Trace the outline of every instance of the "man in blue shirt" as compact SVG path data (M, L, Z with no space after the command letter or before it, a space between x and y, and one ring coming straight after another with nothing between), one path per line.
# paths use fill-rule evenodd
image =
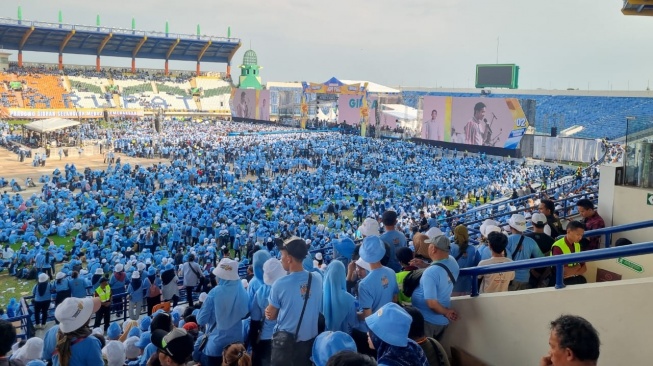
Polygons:
M543 255L536 241L522 234L526 229L526 220L524 216L520 214L513 214L508 222L512 233L508 238L508 244L506 248L506 257L515 261L543 257ZM530 269L515 270L515 279L510 283L509 290L512 291L523 290L531 288L529 283Z
M395 272L391 269L382 265L381 260L385 254L384 244L378 236L368 236L364 240L360 250L360 259L369 263L370 272L360 281L358 289L358 298L361 310L357 315L361 321L376 311L385 304L398 301L398 289Z
M440 340L450 321L458 320L458 313L454 310L449 308L451 304L451 294L459 273L459 266L455 259L449 255L451 248L450 241L445 235L440 235L425 240L425 243L429 244L428 253L433 262L423 273L419 284L412 294L412 304L423 314L425 321L425 336Z
M382 216L382 222L385 228L385 233L380 236L381 241L386 244L388 261L385 265L397 273L401 270L401 266L398 261L396 255L396 250L401 247L406 247L407 244L405 235L395 229L397 221L397 213L394 211L385 211Z
M271 361L273 365L288 365L292 366L311 365L310 358L312 354L312 345L315 338L318 334L318 325L319 313L322 301L322 278L304 270L303 261L308 254L308 246L304 240L296 237L290 237L281 248L281 262L283 267L289 274L277 280L272 286L269 297L269 304L265 311L266 319L271 320L276 320L277 324L274 330ZM291 348L292 352L288 352L288 349L275 347L275 338L279 336L284 332L296 335L295 342ZM309 276L312 276L310 284L309 289Z

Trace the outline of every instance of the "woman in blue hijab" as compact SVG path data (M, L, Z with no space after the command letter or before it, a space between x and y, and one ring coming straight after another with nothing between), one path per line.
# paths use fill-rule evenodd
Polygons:
M210 334L207 344L203 352L208 357L210 365L222 365L222 351L225 346L235 342L243 342L242 319L247 316L249 299L238 275L238 262L229 258L223 258L213 272L218 279L218 285L210 291L197 316L197 321L200 326L207 326L206 332Z
M253 267L254 277L250 281L248 286L247 291L250 301L250 306L255 297L258 290L260 288L264 285L263 270L263 266L266 261L271 258L270 253L266 250L257 250L253 255Z
M350 334L352 329L358 322L356 312L355 298L346 290L346 271L343 263L339 261L335 260L328 265L323 284L323 312L326 324L326 330L331 331L341 331Z

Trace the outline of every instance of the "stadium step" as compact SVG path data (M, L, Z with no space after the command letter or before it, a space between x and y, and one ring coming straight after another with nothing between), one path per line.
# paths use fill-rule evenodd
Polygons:
M155 82L153 81L151 81L151 84L154 94L159 94L159 90Z
M70 93L72 90L72 88L70 80L68 76L66 75L64 75L63 78L63 85L66 92Z

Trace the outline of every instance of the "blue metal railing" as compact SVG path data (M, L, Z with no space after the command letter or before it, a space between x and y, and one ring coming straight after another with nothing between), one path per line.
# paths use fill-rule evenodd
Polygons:
M556 266L556 283L555 287L558 289L565 287L563 275L563 266L567 264L640 255L653 253L653 242L645 242L647 243L634 244L620 247L599 249L585 252L546 257L522 260L506 263L496 264L485 266L465 268L461 269L459 276L472 276L472 278L476 278L480 275L525 269L529 269L553 266ZM613 233L645 228L653 227L653 220L623 225L585 232L585 236L605 235L607 237ZM472 281L472 292L471 297L479 296L478 281Z

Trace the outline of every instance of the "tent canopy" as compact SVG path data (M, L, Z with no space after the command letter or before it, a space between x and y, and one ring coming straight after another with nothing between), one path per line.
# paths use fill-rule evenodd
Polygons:
M68 119L56 118L50 118L48 119L38 120L25 125L23 126L29 130L34 131L41 133L50 132L70 127L76 126L80 124L80 122Z

